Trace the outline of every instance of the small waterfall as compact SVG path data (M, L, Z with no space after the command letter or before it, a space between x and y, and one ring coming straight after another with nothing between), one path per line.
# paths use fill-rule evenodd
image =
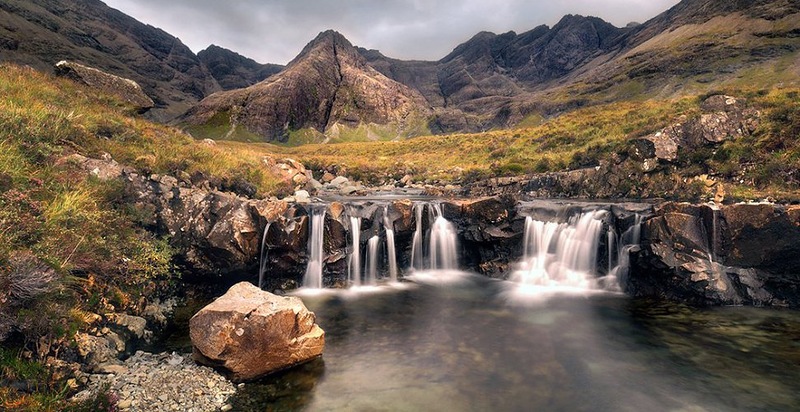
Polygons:
M422 270L426 269L439 270L449 270L458 268L457 257L457 232L453 224L444 218L440 204L434 203L416 203L414 207L416 222L416 229L413 235L411 261L413 270ZM430 227L427 231L423 231L423 208L428 205L428 214ZM427 244L427 256L424 256L425 244Z
M380 237L376 235L368 239L367 255L365 263L365 270L366 276L365 285L373 285L377 284L377 277L379 255Z
M271 226L271 222L268 222L264 230L262 237L260 252L259 257L259 274L258 287L263 290L264 284L268 253L268 248L266 242L268 233Z
M411 262L411 268L414 270L421 270L424 268L423 247L423 237L424 235L422 225L422 220L424 205L424 203L415 203L413 209L415 216L416 227L412 239Z
M351 248L349 260L349 279L354 286L357 286L361 284L361 270L360 247L361 217L351 216L349 218L350 223L351 241Z
M524 241L524 258L521 269L512 274L512 279L524 285L546 287L567 287L589 289L594 287L593 277L596 271L597 253L605 211L594 211L574 216L566 223L546 222L534 220L530 217L526 217Z
M386 238L387 250L387 257L390 281L395 282L397 281L398 272L397 267L397 260L395 246L394 232L393 225L388 215L388 205L384 210L384 229Z
M317 289L322 287L322 275L324 256L323 244L324 236L324 224L326 213L326 208L313 208L311 215L311 222L308 247L310 252L309 260L303 283L304 287Z
M645 217L637 213L635 216L634 224L622 233L618 240L613 235L613 231L609 231L609 245L613 238L616 245L616 256L611 255L612 249L609 247L609 265L612 265L612 257L616 258L616 265L610 268L607 275L600 279L601 286L606 290L613 291L621 291L619 280L627 276L630 265L630 253L632 249L640 244L641 236L641 227Z
M431 269L437 270L438 269L457 269L457 258L456 231L453 225L442 216L438 216L435 220L431 229L429 249Z

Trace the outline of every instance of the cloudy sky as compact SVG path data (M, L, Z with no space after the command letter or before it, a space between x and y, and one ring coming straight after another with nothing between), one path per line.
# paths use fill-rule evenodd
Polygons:
M378 50L390 57L405 59L438 60L446 55L456 46L480 31L505 32L512 30L521 33L542 24L553 26L564 14L578 14L599 17L617 26L623 26L632 21L643 22L675 5L677 0L376 0L104 0L108 5L134 17L143 22L160 28L179 38L196 53L212 43L227 48L263 63L285 64L297 55L304 46L320 32L329 29L339 31L355 45Z

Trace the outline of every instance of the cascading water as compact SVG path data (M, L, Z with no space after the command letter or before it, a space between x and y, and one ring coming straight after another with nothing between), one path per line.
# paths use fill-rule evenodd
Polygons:
M602 219L607 212L603 211L591 211L575 216L565 223L537 221L530 217L526 218L524 239L524 257L520 268L512 276L512 280L526 286L549 287L566 287L582 289L594 288L594 279L600 235L603 227Z
M637 213L633 225L623 232L621 236L617 239L614 232L610 230L608 234L609 240L609 267L608 274L599 280L601 286L605 289L611 291L620 291L619 281L627 275L630 265L630 253L632 249L640 244L641 232L641 228L644 217ZM614 266L612 262L617 262Z
M386 238L387 250L387 257L390 281L396 282L398 273L397 266L397 260L395 246L394 232L393 225L388 215L388 207L384 207L384 230Z
M351 241L351 248L349 260L349 278L353 286L357 286L361 284L361 270L360 247L361 217L351 216L349 218L350 223Z
M456 231L453 225L442 216L440 208L436 205L435 209L437 215L434 220L430 231L429 252L431 269L438 270L446 270L457 269L457 252Z
M364 284L371 286L377 284L377 277L379 255L380 237L376 235L370 238L367 243L367 257L365 263L365 269L366 279Z
M424 268L423 247L423 238L424 234L422 224L423 211L425 204L423 203L415 203L413 207L416 225L412 240L411 261L411 268L414 270L421 270Z
M320 208L314 207L311 212L311 223L309 239L309 246L310 256L303 283L303 287L315 289L322 288L322 275L324 256L323 244L324 236L324 224L326 212L326 208Z
M259 276L258 287L263 290L266 271L267 260L268 254L268 248L266 242L268 233L271 226L271 222L268 222L265 228L262 236L261 247L259 257Z
M458 268L457 257L457 233L453 224L444 218L440 204L432 203L416 203L414 207L416 226L412 241L412 270L430 269L435 270L450 270ZM427 204L430 225L426 238L422 225L423 209ZM423 254L425 241L427 241L427 260Z

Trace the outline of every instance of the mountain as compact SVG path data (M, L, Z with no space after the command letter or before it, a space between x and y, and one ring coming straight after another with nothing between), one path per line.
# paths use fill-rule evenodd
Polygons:
M195 54L178 39L159 29L142 23L96 0L1 0L0 8L0 60L29 65L40 70L51 72L55 63L64 60L71 60L123 77L135 80L155 102L156 106L148 115L157 120L168 120L185 111L200 99L220 89L216 81Z
M431 111L422 95L412 88L390 79L372 68L346 38L334 31L325 31L309 43L302 51L283 71L247 88L216 93L202 100L183 117L182 121L196 137L217 137L221 131L229 138L286 142L292 133L299 130L316 131L318 138L344 138L341 133L364 133L367 139L394 138L421 133Z
M223 90L229 90L247 87L263 80L283 70L284 66L273 64L262 64L232 51L215 45L212 45L196 54L200 61L206 66Z
M371 66L385 75L420 91L435 109L436 117L430 126L435 131L448 132L512 126L532 115L550 115L581 105L635 98L662 97L704 93L719 87L769 87L778 83L797 84L800 77L798 54L800 47L800 0L759 0L753 1L685 0L647 22L618 28L598 18L568 15L551 28L540 26L521 34L511 32L500 34L482 32L457 47L447 56L436 62L403 61L389 58L374 50L359 49Z

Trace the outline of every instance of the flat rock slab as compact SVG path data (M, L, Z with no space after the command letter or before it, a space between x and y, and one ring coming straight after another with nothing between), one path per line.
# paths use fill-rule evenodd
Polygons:
M279 296L266 292L247 282L242 282L233 286L222 296L195 314L190 321L190 333L195 360L200 363L220 368L228 372L230 378L236 382L251 380L320 357L324 347L324 332L315 322L315 314L307 309L300 298Z

